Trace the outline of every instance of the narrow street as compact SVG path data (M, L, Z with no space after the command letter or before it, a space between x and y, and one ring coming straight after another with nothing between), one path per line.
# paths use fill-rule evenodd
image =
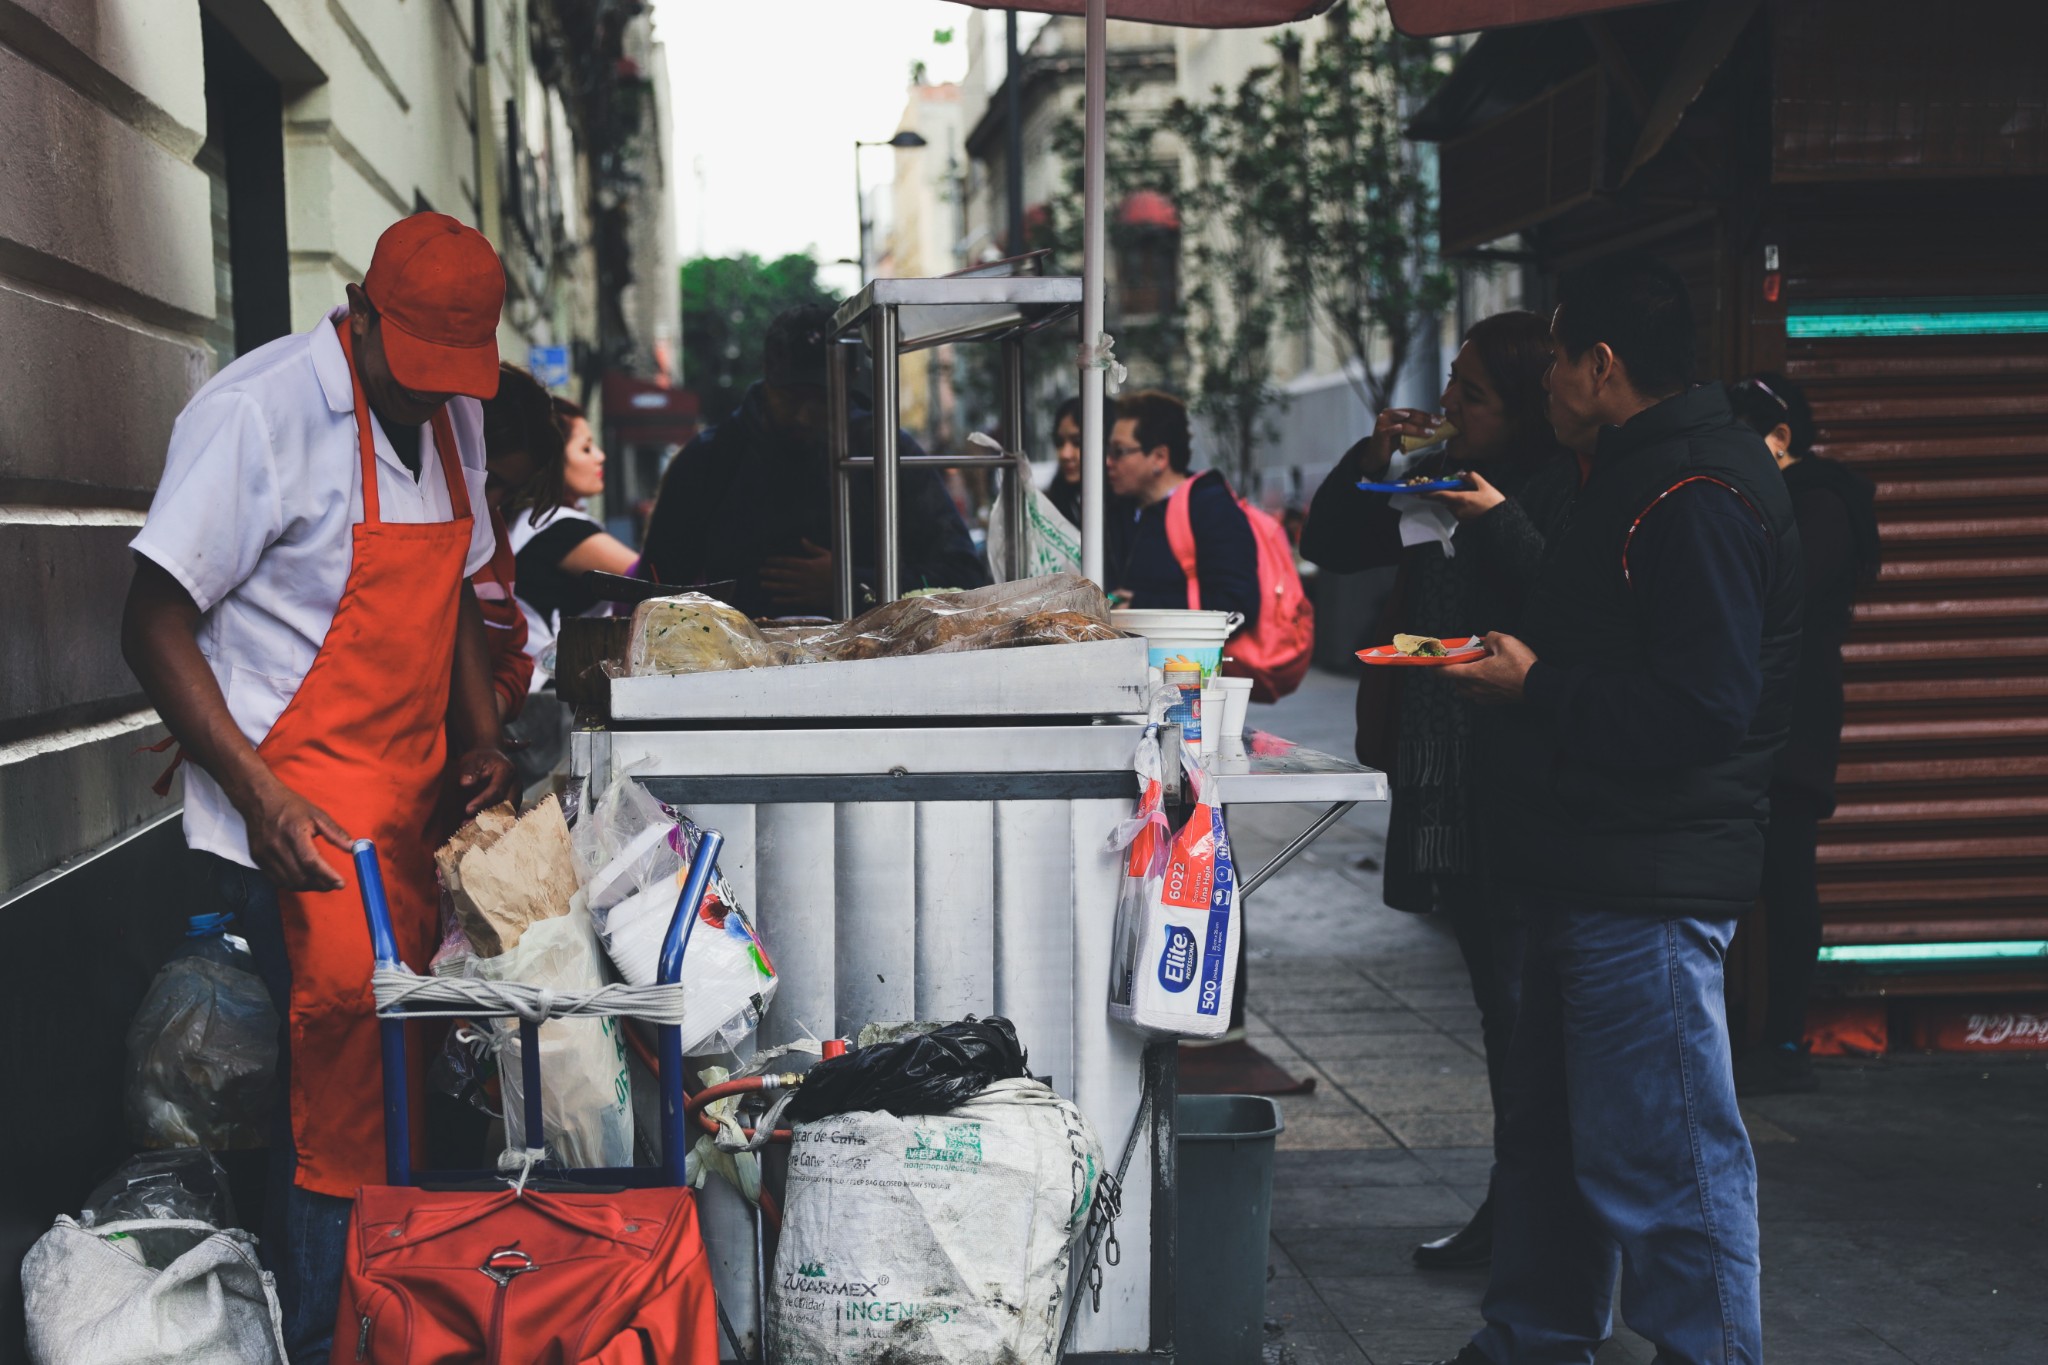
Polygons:
M1477 1021L1455 944L1435 924L1382 906L1379 873L1357 865L1382 850L1385 807L1361 807L1250 901L1252 1041L1297 1077L1316 1077L1314 1093L1281 1100L1287 1126L1279 1141L1268 1301L1268 1365L1393 1364L1451 1356L1477 1323L1484 1273L1421 1274L1408 1263L1412 1246L1460 1227L1486 1193L1491 1121ZM1787 1365L1935 1365L2043 1359L2048 1317L2048 1056L1996 1060L1925 1054L1823 1064L1819 1094L1770 1097L1744 1106L1760 1170L1767 1359ZM1349 754L1353 716L1350 680L1314 671L1294 697L1255 712L1251 721L1325 751ZM1244 860L1255 865L1305 814L1289 808L1249 808L1232 828ZM1618 1323L1601 1365L1650 1365L1652 1350Z

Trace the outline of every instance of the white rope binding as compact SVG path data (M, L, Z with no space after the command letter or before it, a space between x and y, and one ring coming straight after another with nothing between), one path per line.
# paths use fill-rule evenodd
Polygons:
M679 984L637 986L618 982L594 990L559 992L522 983L421 976L402 966L375 968L372 983L377 1013L383 1017L517 1018L537 1025L549 1019L631 1016L658 1025L681 1025L684 1017L683 987Z
M1105 372L1105 392L1113 397L1128 379L1128 369L1116 360L1113 349L1114 337L1107 333L1099 333L1093 346L1085 343L1080 347L1076 363L1081 370L1095 369Z

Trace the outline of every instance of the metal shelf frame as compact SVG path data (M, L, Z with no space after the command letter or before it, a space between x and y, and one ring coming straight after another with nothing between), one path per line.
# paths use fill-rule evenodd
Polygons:
M1083 290L1079 278L969 275L927 279L875 279L837 309L828 351L827 385L837 616L851 619L856 609L852 546L851 480L856 469L874 470L877 602L894 601L900 594L900 471L906 466L1001 468L1017 491L1029 486L1031 475L1022 437L1024 338L1078 315ZM995 343L1001 346L1002 455L933 455L905 457L899 452L899 364L902 354L946 343ZM854 346L864 345L872 359L874 377L873 450L865 456L851 451L850 388ZM1005 500L1009 579L1022 576L1026 498L1014 495Z

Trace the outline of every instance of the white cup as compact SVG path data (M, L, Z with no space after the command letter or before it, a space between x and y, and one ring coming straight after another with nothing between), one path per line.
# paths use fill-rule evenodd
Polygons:
M1208 734L1208 711L1207 698L1209 690L1221 690L1222 703L1216 728L1220 737L1226 739L1242 739L1253 685L1253 679L1234 677L1216 677L1211 680L1204 694L1204 734Z
M1199 753L1207 756L1217 753L1227 709L1227 694L1218 684L1221 679L1213 679L1204 685L1201 694L1202 729L1199 744Z

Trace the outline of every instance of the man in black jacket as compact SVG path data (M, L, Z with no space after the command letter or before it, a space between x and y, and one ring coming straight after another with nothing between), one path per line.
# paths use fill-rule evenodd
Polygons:
M1186 404L1161 390L1144 390L1119 397L1105 453L1106 481L1111 506L1130 519L1120 528L1105 523L1105 537L1113 551L1108 567L1118 605L1144 609L1184 609L1192 606L1188 572L1173 542L1172 511L1176 499L1183 499L1200 609L1238 612L1244 616L1243 630L1255 625L1262 601L1258 580L1257 545L1250 523L1219 471L1191 475L1191 433Z
M1735 1098L1723 997L1723 954L1760 884L1767 783L1788 722L1801 615L1800 552L1790 500L1761 440L1733 420L1720 386L1689 387L1693 321L1683 282L1669 268L1638 256L1597 265L1566 280L1554 322L1549 409L1557 436L1580 457L1582 485L1554 528L1517 637L1489 635L1490 658L1450 672L1466 696L1506 705L1493 751L1497 875L1515 887L1528 929L1522 997L1505 1086L1506 1120L1495 1173L1496 1244L1483 1328L1457 1358L1461 1365L1588 1364L1612 1328L1612 1288L1621 1269L1623 1318L1673 1365L1752 1365L1762 1359L1754 1161Z
M666 469L648 527L644 558L661 582L677 585L736 579L729 604L753 616L832 614L835 579L826 430L825 349L833 314L819 305L789 309L772 321L764 342L764 380L751 386L736 411L689 442ZM975 588L991 579L950 496L932 468L906 466L899 471L899 580L904 588ZM867 605L858 587L876 581L872 471L860 469L851 480L850 496L857 609ZM850 448L856 455L872 449L872 414L856 395L850 419ZM923 453L908 433L901 433L898 450L906 457Z

